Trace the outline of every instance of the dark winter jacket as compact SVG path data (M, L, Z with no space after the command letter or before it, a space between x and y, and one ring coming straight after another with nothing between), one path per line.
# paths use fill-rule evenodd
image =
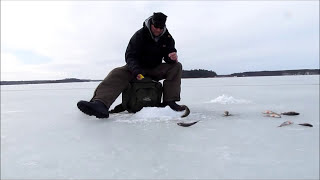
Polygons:
M143 27L134 34L130 40L126 50L125 56L125 60L130 70L135 77L139 74L144 74L143 69L150 69L155 67L161 64L163 59L167 63L175 63L176 61L171 60L168 56L169 53L178 51L175 48L175 42L171 35L165 26L163 33L158 38L154 38L152 34L150 25L151 17L150 17L143 22Z

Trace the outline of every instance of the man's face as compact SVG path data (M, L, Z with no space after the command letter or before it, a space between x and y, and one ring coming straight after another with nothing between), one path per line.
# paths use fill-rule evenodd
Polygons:
M157 36L161 35L164 29L162 28L156 28L152 23L151 26L151 31L156 38Z

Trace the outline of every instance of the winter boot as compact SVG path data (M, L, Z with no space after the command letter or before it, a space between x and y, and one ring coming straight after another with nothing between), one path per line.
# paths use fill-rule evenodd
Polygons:
M90 102L84 101L80 101L77 103L77 107L84 113L90 116L96 116L98 118L108 118L109 116L109 111L107 107L101 102L96 100L94 100Z

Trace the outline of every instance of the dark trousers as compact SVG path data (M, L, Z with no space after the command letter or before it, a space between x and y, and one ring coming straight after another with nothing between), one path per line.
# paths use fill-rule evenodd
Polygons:
M127 65L113 69L101 83L97 87L94 93L92 100L98 100L102 102L109 108L112 104L117 98L128 86L130 82L136 78L132 74ZM156 67L152 69L144 69L146 76L150 77L155 80L160 80L164 79L163 84L163 101L180 101L181 84L182 68L181 63L177 62L178 63L171 64L163 63Z

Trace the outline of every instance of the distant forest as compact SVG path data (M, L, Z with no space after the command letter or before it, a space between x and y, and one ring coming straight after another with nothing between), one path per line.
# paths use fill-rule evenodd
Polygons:
M197 69L193 70L183 70L182 74L182 78L202 78L215 77L218 75L213 71L212 71L201 69Z
M2 81L1 80L0 85L11 85L28 84L40 84L57 83L63 83L80 82L86 82L101 81L99 80L82 79L70 78L65 78L67 79L57 80L38 80L22 81Z
M218 75L213 71L201 69L196 69L192 70L183 70L182 74L182 78L204 78L225 77L239 77L260 76L278 76L299 75L318 75L320 74L320 70L318 69L311 69L289 70L267 71L259 71L247 72L235 73L227 75ZM38 84L57 83L61 83L82 82L88 82L103 81L101 80L80 79L72 78L65 78L67 79L57 80L43 80L21 81L0 81L0 85L9 85L30 84Z
M318 75L320 74L320 70L318 69L302 69L298 70L287 70L269 71L255 71L251 72L235 73L234 73L229 76L238 77L257 76L278 76L295 75Z

